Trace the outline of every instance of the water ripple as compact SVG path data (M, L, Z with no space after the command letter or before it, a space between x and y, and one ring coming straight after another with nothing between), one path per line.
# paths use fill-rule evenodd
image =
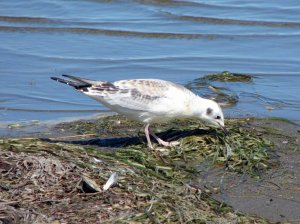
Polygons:
M0 32L55 32L65 32L83 34L97 34L115 36L131 36L147 38L165 38L188 39L195 39L204 38L208 39L223 38L233 38L233 35L210 34L197 34L175 33L171 33L149 32L144 32L130 31L118 30L100 29L92 28L70 27L20 27L4 26L0 26Z
M179 15L169 12L160 11L164 15L173 19L188 21L202 22L216 24L238 25L251 26L256 26L279 27L300 27L300 23L298 22L273 21L251 20L228 19L223 18L209 17L199 16L183 15ZM57 19L52 19L40 17L20 17L4 16L0 16L0 21L7 22L29 23L48 24L83 25L96 25L108 23L104 21L100 22L94 22L96 21L91 22L83 21L77 22L65 20ZM109 21L112 22L126 22L123 20L118 21ZM104 33L107 30L103 30ZM126 20L129 21L131 20Z
M146 32L130 31L120 30L100 29L92 28L70 27L20 27L4 26L0 26L0 32L27 32L34 33L32 32L57 33L67 33L90 34L96 35L121 36L129 36L147 38L163 38L186 39L218 39L216 38L231 39L249 37L271 38L280 37L284 37L288 36L299 37L300 34L256 34L252 33L246 34L214 34L192 33L178 33Z
M261 21L249 20L229 19L220 18L208 17L201 17L186 15L176 15L172 13L166 12L165 13L165 14L175 19L187 21L203 22L207 23L220 24L237 25L252 26L257 26L278 27L300 27L300 23L298 22L292 22L272 21Z
M8 93L10 94L0 92L1 97L4 98L0 102L8 102L13 100L14 99L22 99L26 100L42 102L47 103L51 103L68 105L79 106L87 106L81 103L77 103L69 101L65 101L61 100L53 99L49 97L36 96L23 94L13 93Z
M9 22L15 22L32 23L55 23L53 22L57 23L59 21L55 20L46 18L38 17L20 17L4 16L0 16L0 21Z
M86 113L95 113L110 112L112 111L107 109L101 110L85 110L65 109L31 109L20 108L4 107L0 107L0 110L6 111L10 111L27 112L39 112L43 113L45 112L60 113L64 113L68 112L72 113L74 112L79 113L77 112Z

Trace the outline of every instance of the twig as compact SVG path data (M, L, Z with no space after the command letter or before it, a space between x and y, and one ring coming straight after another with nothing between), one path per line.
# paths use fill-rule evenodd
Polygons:
M22 201L2 201L4 202L0 202L0 205L11 205L20 203Z
M51 138L48 139L52 140L56 140L63 139L69 138L67 139L72 138L87 137L94 136L98 136L95 134L84 134L80 135L75 135L69 136L57 137L53 138L55 137Z

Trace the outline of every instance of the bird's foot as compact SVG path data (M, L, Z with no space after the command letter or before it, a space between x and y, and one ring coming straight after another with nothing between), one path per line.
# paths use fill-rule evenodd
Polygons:
M159 143L159 144L165 147L174 147L181 144L179 143L181 142L175 141L167 142L162 140L157 142ZM152 150L154 150L154 148L152 144L148 144L148 148Z
M148 148L152 150L154 149L153 145L148 143Z
M180 142L178 141L172 141L170 142L169 143L171 147L172 147L180 145Z
M176 146L180 144L180 142L176 141L174 141L168 142L161 139L158 139L158 143L161 145L165 146L166 147L172 147Z

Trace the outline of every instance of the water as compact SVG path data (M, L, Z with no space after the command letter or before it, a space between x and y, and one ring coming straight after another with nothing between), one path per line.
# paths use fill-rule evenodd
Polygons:
M95 79L112 81L121 79L142 78L161 78L183 84L210 73L228 71L256 75L253 84L228 84L239 97L239 103L233 108L225 109L226 116L277 116L287 118L299 123L300 96L300 2L295 0L279 1L177 1L167 0L163 1L153 0L119 1L92 0L70 1L37 0L27 1L0 1L0 123L23 122L34 120L49 121L91 116L107 109L95 101L75 91L49 79L50 76L58 76L64 73Z

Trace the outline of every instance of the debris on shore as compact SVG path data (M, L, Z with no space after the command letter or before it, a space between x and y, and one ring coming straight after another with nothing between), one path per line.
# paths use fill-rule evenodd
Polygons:
M228 124L230 135L226 137L226 144L221 132L215 130L202 127L195 121L175 121L167 126L161 125L155 126L157 132L167 140L180 140L181 144L173 148L162 148L152 151L147 148L143 136L133 136L141 128L140 124L126 120L120 116L107 116L98 119L60 124L53 128L55 132L73 133L87 138L75 139L71 136L55 138L6 138L0 139L0 160L1 181L0 220L5 223L110 223L118 222L127 223L237 223L267 223L263 219L238 213L228 206L213 199L211 195L190 181L197 172L195 166L204 161L210 161L211 166L223 167L226 172L245 173L259 178L259 174L270 167L269 156L270 142L243 128L248 120L230 120ZM228 158L225 145L230 144L231 156ZM181 126L180 130L173 128Z

